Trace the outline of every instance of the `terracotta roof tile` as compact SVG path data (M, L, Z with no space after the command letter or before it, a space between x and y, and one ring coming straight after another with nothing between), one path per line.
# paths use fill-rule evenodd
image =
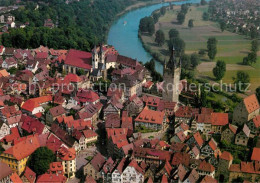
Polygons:
M172 160L171 164L175 166L179 166L177 165L182 164L186 166L187 167L189 166L190 160L190 154L182 152L178 152L176 153L175 153L172 159Z
M15 183L23 183L23 182L20 178L17 173L13 173L10 177L10 180Z
M12 170L7 164L2 162L1 160L0 163L0 171L1 169L0 174L0 180L4 179L6 177L11 175L12 174Z
M34 183L36 179L36 173L32 171L29 167L26 166L23 176L24 175L30 183Z
M259 115L254 118L253 119L253 123L254 123L256 128L259 128L260 126L260 115Z
M196 132L193 136L200 147L202 146L204 142L199 132Z
M260 161L260 148L255 147L253 150L251 158L252 161Z
M231 155L232 154L226 151L225 151L221 154L220 159L221 159L229 161L233 160L233 156Z
M141 113L139 114L135 120L137 122L152 123L156 124L160 124L162 125L164 118L164 112L149 110L149 109L145 107Z
M202 180L201 183L218 183L218 181L210 176L206 175Z
M255 94L251 95L245 98L244 99L243 101L246 108L249 114L250 113L251 113L260 108L259 103Z
M92 68L91 62L92 60L92 54L90 52L86 52L72 49L70 49L67 55L65 62L65 64L89 70Z
M209 162L208 164L205 160L199 164L198 170L203 171L210 172L210 173L216 170L215 169Z
M46 173L44 174L39 176L36 182L37 183L63 183L67 182L67 178L64 176L60 174L50 174Z

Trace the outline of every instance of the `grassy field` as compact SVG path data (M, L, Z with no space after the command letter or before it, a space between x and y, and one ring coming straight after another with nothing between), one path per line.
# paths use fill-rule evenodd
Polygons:
M206 42L209 37L215 37L218 41L217 48L218 52L214 61L220 60L224 60L227 64L227 71L223 80L225 82L233 83L233 78L238 70L242 70L246 72L250 75L251 79L251 90L254 91L260 84L260 58L258 58L258 62L252 66L247 66L241 65L243 59L248 53L250 49L251 45L251 41L247 37L230 32L226 31L222 32L219 28L217 23L209 21L202 20L202 16L203 12L207 11L208 6L201 6L197 7L195 6L191 6L186 16L185 22L181 25L178 24L176 18L180 7L176 6L174 10L168 10L166 14L162 17L160 17L159 21L156 25L156 30L161 29L165 34L167 40L169 39L168 34L169 30L173 28L177 29L180 33L180 37L186 42L186 47L185 51L187 55L196 52L197 52L201 49L206 49ZM215 62L210 62L207 56L202 59L202 63L198 67L196 71L196 76L200 78L208 79L214 82L214 78L212 72L213 67L215 66ZM145 45L149 47L152 51L158 54L160 59L162 60L170 58L167 56L168 50L166 42L162 47L158 47L156 43L154 42L155 38L154 36L150 37L143 34L142 39ZM194 27L191 29L188 28L188 23L189 19L194 19Z

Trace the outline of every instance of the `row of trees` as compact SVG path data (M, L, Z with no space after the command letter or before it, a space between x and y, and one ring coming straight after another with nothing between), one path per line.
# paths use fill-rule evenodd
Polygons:
M257 59L257 52L259 49L259 44L257 39L256 39L252 41L251 44L251 50L246 57L243 58L243 64L246 65L253 65L251 64L256 63Z
M183 4L181 7L181 10L180 11L177 15L177 20L179 24L183 24L185 20L185 17L187 13L189 8L187 4Z

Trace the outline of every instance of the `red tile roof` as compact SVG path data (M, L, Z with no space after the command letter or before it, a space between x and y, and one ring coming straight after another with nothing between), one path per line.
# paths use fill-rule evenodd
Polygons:
M182 152L179 152L175 153L172 159L171 165L172 164L173 166L177 166L181 164L186 165L184 166L189 167L190 159L190 154Z
M230 124L229 123L229 128L235 135L237 131L237 126Z
M218 181L210 176L206 175L202 180L201 183L218 183Z
M205 160L199 164L198 169L198 170L208 172L212 173L211 172L215 171L215 168L213 166L213 164L212 166L209 162L208 164Z
M38 107L43 103L51 102L52 100L52 96L48 95L49 96L44 96L35 98L29 99L23 103L24 104L20 107L23 109L27 111L31 112L35 109L34 108Z
M151 123L158 124L162 125L164 118L164 112L157 111L151 110L149 110L146 106L140 114L139 114L135 120L137 122Z
M220 159L221 159L229 161L233 160L233 156L231 155L232 154L226 151L225 151L221 154Z
M92 67L92 54L90 52L86 52L72 49L70 49L67 55L65 62L66 65L74 66L76 67L85 69L90 70Z
M187 170L185 168L181 163L178 167L178 176L181 182L183 182L186 174L187 174Z
M135 168L136 171L144 175L144 170L137 164L136 160L133 159L128 166Z
M91 163L91 165L95 168L96 172L97 170L99 173L102 168L105 162L105 160L104 156L103 156L99 153L97 153L93 158L90 163Z
M95 179L91 176L86 176L85 183L96 183Z
M200 147L202 146L204 142L199 132L196 132L193 136Z
M74 148L66 149L68 148L62 147L58 150L58 157L64 161L68 161L75 160L76 156L76 152Z
M39 176L36 182L37 183L63 183L67 182L67 178L64 176L60 174L50 174L46 173L44 174Z
M27 138L23 141L22 141L11 147L5 151L4 152L5 154L9 154L16 158L18 160L20 160L31 155L36 149L40 147L40 146L37 134L28 138Z
M253 150L251 158L252 161L260 161L260 148L255 147Z
M93 130L91 130L87 129L89 130L84 130L83 133L85 137L86 138L90 138L98 136Z
M64 79L65 80L69 82L76 83L83 81L82 80L78 75L71 73L70 73L66 75Z
M55 173L62 172L63 175L63 167L62 162L53 162L51 163L50 164L48 172L50 172L54 173L55 171Z
M21 128L29 133L31 133L35 132L39 134L43 134L42 133L45 127L45 125L43 124L38 120L29 116L27 116L23 115L21 119L21 123L22 121L23 123Z
M59 106L54 107L50 109L49 110L52 116L52 117L56 117L62 115L63 113L64 115L66 111L65 110L62 106L63 105L59 105Z
M228 113L212 113L211 117L212 123L212 125L219 126L223 126L227 124L228 124Z
M21 137L20 136L19 131L17 127L14 127L9 130L11 130L11 134L7 135L2 139L0 140L3 142L8 142L6 143L11 142L12 142L16 139Z
M120 128L121 122L120 123L120 118L119 114L110 113L112 114L108 114L106 115L105 126L107 128Z
M24 175L30 183L34 183L36 179L36 173L32 171L29 167L26 166L24 173Z
M260 126L260 115L259 115L254 118L253 119L253 123L254 123L256 128L259 128Z
M246 108L249 114L250 113L251 113L260 108L258 101L258 100L255 94L253 94L245 98L244 99L243 101Z
M164 183L168 183L168 179L166 175L164 174L162 177L162 178L161 182Z
M10 180L14 183L23 183L23 182L20 178L17 173L13 173L10 177Z
M214 152L217 148L217 144L213 138L211 138L210 142L209 140L209 145Z

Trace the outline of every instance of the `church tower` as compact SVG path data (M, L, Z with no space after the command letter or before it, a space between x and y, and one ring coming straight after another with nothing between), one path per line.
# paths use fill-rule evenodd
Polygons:
M97 69L98 68L99 56L98 52L97 51L96 44L94 48L92 51L92 67L93 69Z
M168 101L175 102L179 102L179 98L180 90L179 91L180 85L181 66L181 60L180 58L178 62L176 59L175 54L175 50L173 47L169 62L167 63L168 64L164 63L163 77L164 81L163 86L164 91L163 92L163 100Z

